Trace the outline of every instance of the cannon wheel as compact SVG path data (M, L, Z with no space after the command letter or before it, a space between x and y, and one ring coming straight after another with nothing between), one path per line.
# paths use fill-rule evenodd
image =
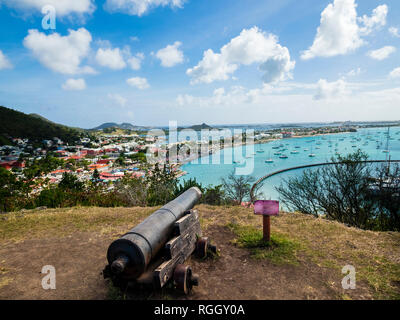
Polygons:
M185 294L188 294L191 290L193 286L194 285L198 286L198 277L192 273L192 270L190 266L186 266L182 264L178 264L175 269L174 272L174 277L173 277L176 288L181 292Z
M197 241L196 248L196 255L200 258L206 258L207 256L207 252L209 244L209 240L208 237L202 237Z

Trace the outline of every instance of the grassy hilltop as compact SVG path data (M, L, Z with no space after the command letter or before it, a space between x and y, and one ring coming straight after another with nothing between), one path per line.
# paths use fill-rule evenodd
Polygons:
M200 286L194 289L188 299L400 299L400 232L372 232L348 227L340 223L297 213L283 213L278 217L272 217L272 247L265 247L260 241L262 231L261 218L253 214L252 210L241 207L198 205L204 235L209 236L222 252L216 259L203 261L192 258L189 263L200 276ZM0 215L0 299L92 299L121 298L102 277L100 273L106 263L106 251L111 241L124 233L153 212L157 208L111 208L74 208L24 211ZM41 287L41 268L47 264L54 265L57 271L57 290L44 291ZM341 281L344 276L341 271L344 265L353 265L356 269L357 288L353 290L342 290ZM135 297L140 299L153 298L170 299L183 298L167 288L156 295L139 295Z

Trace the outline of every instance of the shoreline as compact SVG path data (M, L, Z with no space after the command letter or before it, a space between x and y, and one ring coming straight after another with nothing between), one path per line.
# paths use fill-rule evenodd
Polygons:
M310 135L293 136L290 138L284 138L286 139L278 138L263 140L253 141L247 144L247 146L251 145L255 145L266 144L263 148L267 148L277 141L283 144L287 143L290 139L309 138L305 140L311 140L310 141L318 140L325 136L332 136L332 137L322 138L324 140L328 142L333 143L337 139L341 137L345 137L347 142L349 139L362 138L366 138L370 139L375 140L372 136L379 132L381 135L380 140L384 139L384 133L381 131L387 127L370 128L366 127L367 128L359 128L357 132L353 132L349 131L343 132L321 133ZM219 148L218 150L213 152L213 154L205 153L200 155L191 157L179 163L178 167L180 171L179 178L180 179L185 176L192 173L192 170L198 170L196 169L188 170L190 169L184 167L184 165L196 160L197 164L201 164L200 163L199 159L206 156L211 157L218 151L220 152L223 148ZM231 148L242 147L246 145L246 141L239 141L241 142L234 145L229 145L226 149ZM245 155L243 155L241 162L249 160L244 159ZM292 140L291 145L296 144L295 140ZM253 155L252 153L251 157L258 157L261 155ZM395 130L392 135L400 133ZM359 148L362 149L363 148L360 144ZM369 132L368 130L372 130L374 132ZM340 135L338 137L332 135ZM255 154L257 149L254 149ZM314 139L311 137L317 137Z
M269 139L265 141L254 141L248 145L268 144L277 141L281 141L291 139L307 138L311 137L315 137L333 135L348 133L352 133L352 132L347 131L349 132L322 133L313 135L293 136L290 138L284 138L278 139L280 138ZM198 155L191 158L186 159L181 162L178 163L179 167L180 167L192 161L199 159L206 156L210 156L214 154L204 153L205 154ZM241 141L240 143L226 147L219 148L216 152L226 149L240 147L246 145L246 142ZM181 175L180 177L181 177L185 175ZM353 132L353 133L357 133L358 132Z

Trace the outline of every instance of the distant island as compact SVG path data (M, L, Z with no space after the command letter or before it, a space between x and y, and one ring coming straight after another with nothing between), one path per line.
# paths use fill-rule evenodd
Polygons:
M202 125L194 125L189 128L196 131L198 131L206 129L212 129L214 128L204 123L200 124Z
M107 129L113 129L132 130L145 130L151 128L149 127L139 126L135 126L129 123L123 123L119 124L112 122L108 122L110 123L104 123L92 129L90 129L88 130L95 131Z

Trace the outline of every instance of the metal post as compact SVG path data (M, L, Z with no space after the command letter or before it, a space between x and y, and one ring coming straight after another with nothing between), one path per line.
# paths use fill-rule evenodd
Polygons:
M263 240L267 242L271 241L270 240L270 216L268 215L264 215L263 218Z

